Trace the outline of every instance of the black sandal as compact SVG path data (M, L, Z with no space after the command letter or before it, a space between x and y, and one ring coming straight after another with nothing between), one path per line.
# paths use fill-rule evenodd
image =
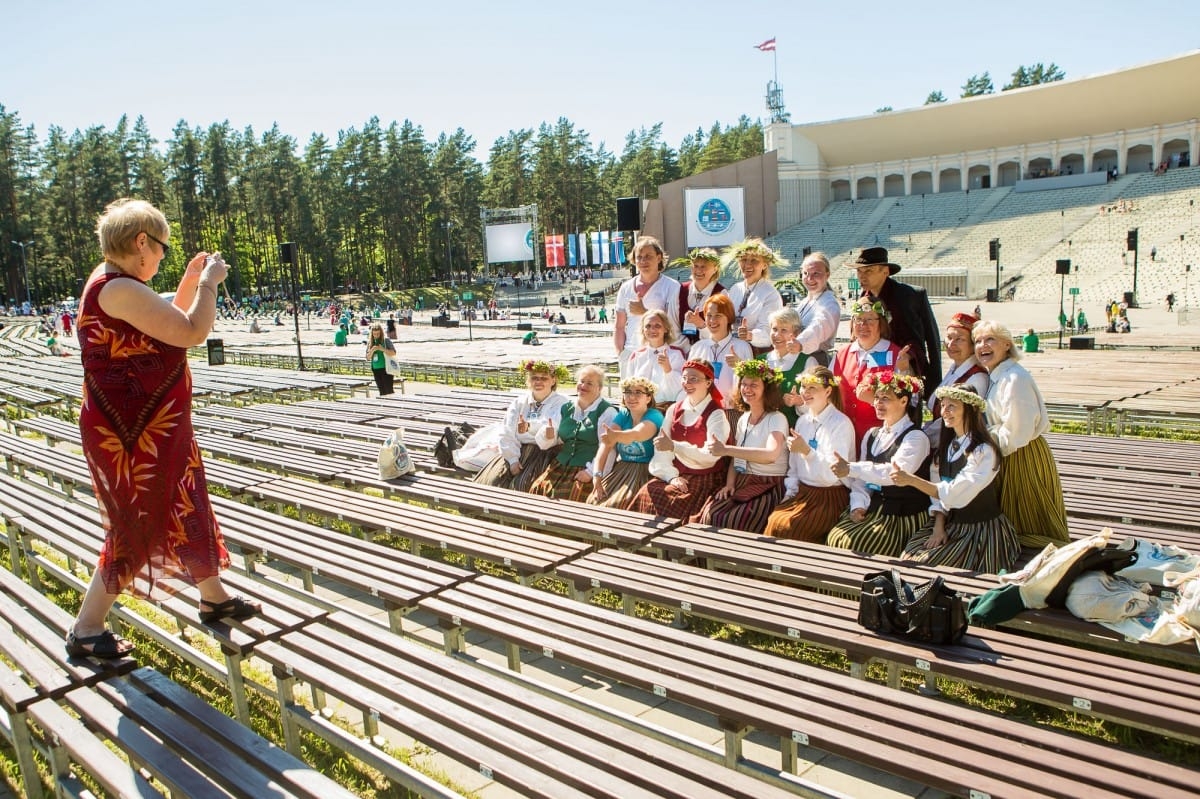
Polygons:
M202 623L209 624L226 618L239 619L246 619L261 613L261 605L240 597L234 597L221 603L211 603L201 600L201 606L208 605L210 609L206 611L201 609L199 614Z
M114 659L124 657L131 653L134 649L134 644L126 639L116 636L112 631L107 630L97 635L86 637L78 637L73 629L68 633L65 643L67 654L71 657L94 657L102 659Z

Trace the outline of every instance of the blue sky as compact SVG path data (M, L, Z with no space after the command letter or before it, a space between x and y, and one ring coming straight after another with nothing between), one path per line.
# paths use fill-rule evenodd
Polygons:
M1200 6L1193 0L1014 2L992 3L932 1L830 3L690 0L627 3L334 0L329 2L267 0L97 3L74 0L10 0L0 15L5 28L0 54L0 103L44 136L51 123L65 128L112 127L123 113L145 117L155 138L165 141L181 118L195 128L223 121L261 133L274 123L303 145L314 131L332 137L377 115L383 123L411 119L430 139L461 126L476 139L481 160L496 137L564 116L619 155L627 132L662 121L664 138L672 146L698 127L733 123L741 115L765 118L764 92L775 65L755 44L776 37L779 79L793 122L817 121L872 113L878 106L915 107L934 89L954 99L968 76L989 70L998 90L1018 65L1055 62L1072 78L1138 65L1200 47Z

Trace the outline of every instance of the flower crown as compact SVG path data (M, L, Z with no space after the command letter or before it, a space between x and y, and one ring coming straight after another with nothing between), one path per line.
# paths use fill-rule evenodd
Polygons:
M879 315L883 319L890 321L890 315L882 302L864 297L851 304L850 310L852 316L856 316L867 313L873 312Z
M734 368L734 373L739 379L746 378L753 378L761 380L764 384L768 384L782 381L783 377L780 371L769 366L765 360L751 359L738 362Z
M836 387L840 385L843 379L840 376L834 375L827 378L812 374L802 373L799 379L800 386L807 386L824 388L825 387Z
M717 251L709 247L694 248L688 252L686 256L680 257L671 261L670 266L675 267L690 267L694 261L709 261L720 264L721 258Z
M914 376L897 373L891 370L884 370L870 373L865 380L866 385L874 392L883 389L898 394L902 394L910 396L918 394L923 390L923 382Z
M780 266L785 267L789 265L788 261L760 240L751 239L733 245L725 251L721 259L722 264L727 266L735 263L740 258L744 256L757 256L763 259L767 266Z
M558 382L568 382L570 379L570 373L566 366L562 364L556 364L543 360L526 359L520 363L517 370L519 373L526 374L533 372L539 372L551 375Z
M942 401L947 399L956 401L964 405L970 406L981 412L986 409L986 403L985 399L975 392L964 389L963 386L954 385L939 387L935 392L935 396Z

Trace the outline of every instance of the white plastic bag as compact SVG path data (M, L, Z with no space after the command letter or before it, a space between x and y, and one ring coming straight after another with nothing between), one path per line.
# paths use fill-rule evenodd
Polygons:
M385 355L385 367L388 374L394 376L400 376L402 371L401 363L395 355Z
M378 466L380 479L389 480L414 472L416 468L403 441L404 435L404 427L398 427L389 434L380 448L378 458Z
M457 467L466 471L477 472L500 456L500 441L504 426L502 422L497 422L486 426L474 433L460 448L453 450L452 455L454 463Z

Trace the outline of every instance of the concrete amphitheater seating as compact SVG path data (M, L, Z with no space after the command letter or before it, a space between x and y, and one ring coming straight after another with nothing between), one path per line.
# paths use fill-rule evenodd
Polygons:
M1016 278L1017 299L1033 299L1054 295L1060 287L1054 261L1069 257L1074 270L1067 282L1080 288L1079 302L1092 305L1119 298L1132 287L1133 255L1125 253L1126 230L1139 228L1138 292L1142 303L1159 302L1170 291L1182 299L1184 264L1200 264L1200 211L1193 202L1200 197L1200 168L1190 167L1165 172L1129 174L1102 186L1017 193L1008 187L948 193L833 202L822 213L771 238L771 244L793 261L792 269L776 278L797 278L803 248L826 251L834 265L832 283L845 285L851 273L843 264L857 248L877 244L888 247L896 261L911 269L963 268L990 275L995 265L988 260L988 241L1000 238L1004 284ZM1157 248L1158 260L1151 262L1150 248ZM973 283L977 287L991 284L985 280Z

